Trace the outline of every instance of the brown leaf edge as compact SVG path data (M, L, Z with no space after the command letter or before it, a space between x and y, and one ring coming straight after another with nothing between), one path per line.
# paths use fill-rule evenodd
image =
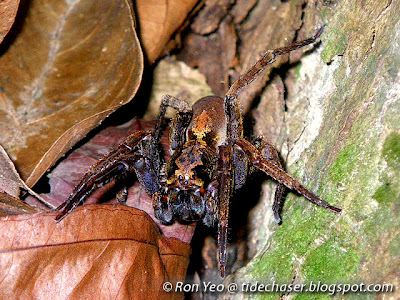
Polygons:
M79 141L86 136L89 132L95 128L112 113L125 104L129 103L133 98L140 86L140 79L138 83L131 91L131 97L122 103L111 108L91 116L81 121L62 134L49 148L43 156L39 163L36 165L27 179L26 184L32 187L49 169L58 160ZM139 56L140 68L140 77L142 77L144 65L143 53L141 50L136 54ZM135 21L133 9L134 9L132 5L129 1L126 1L127 5L131 11L130 15L133 27L135 29ZM133 38L138 48L140 49L141 45L135 30L133 32Z
M47 206L51 208L56 208L48 202L35 192L28 186L25 183L20 177L12 161L7 154L3 147L0 144L0 169L1 167L0 181L1 205L0 212L14 214L18 213L19 210L21 213L34 212L38 211L36 209L31 207L23 202L19 198L19 187L24 189Z
M19 5L20 0L4 0L0 1L0 43L1 43L11 28L15 20Z
M77 209L74 213L59 223L54 222L55 213L45 213L0 217L1 242L0 247L0 268L2 272L0 283L1 298L25 299L34 297L41 299L87 299L91 297L113 299L179 299L184 295L173 293L166 293L162 287L165 282L184 281L190 253L190 246L173 238L169 239L162 236L156 225L147 214L139 210L120 205L86 205Z

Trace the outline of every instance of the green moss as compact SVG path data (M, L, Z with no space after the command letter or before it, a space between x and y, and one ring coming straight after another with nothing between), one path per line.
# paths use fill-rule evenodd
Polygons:
M388 204L392 203L394 199L399 199L400 189L399 185L398 180L393 180L399 177L392 174L400 174L400 135L396 133L392 132L387 136L383 145L382 151L382 155L386 162L388 167L386 172L382 173L379 180L384 183L376 190L373 196L374 199L383 204L385 203Z
M400 254L400 234L397 234L395 238L391 241L389 248L390 254L393 256L399 256Z
M324 63L330 63L335 55L339 55L343 54L347 45L348 41L347 42L347 37L340 29L336 27L331 30L327 33L326 39L327 41L325 45L325 49L323 50L321 54L321 58Z
M332 182L336 182L338 183L346 180L349 178L349 174L351 174L355 168L357 164L357 160L353 158L355 158L359 150L357 149L356 144L351 144L342 150L337 157L337 158L330 168L330 175Z
M319 280L325 283L337 283L347 279L349 274L353 274L357 271L361 258L352 248L342 249L335 239L331 238L319 247L310 253L307 257L307 259L303 267L304 272L307 278L314 281Z
M383 147L382 153L389 166L393 168L400 169L400 134L394 133L392 132L385 140Z
M274 278L275 282L286 283L290 283L293 277L294 270L316 245L316 241L322 239L326 231L332 236L336 235L330 231L328 224L336 216L330 212L322 209L312 210L306 208L312 205L301 197L297 197L299 201L288 200L294 204L283 216L285 222L275 231L273 245L268 247L269 249L258 258L255 262L250 272L251 276L260 280L263 278ZM330 257L332 266L335 264L334 257ZM327 224L325 226L320 224Z
M377 189L372 197L380 203L390 203L397 195L398 197L398 192L393 186L390 182L385 182L384 184Z
M300 79L300 72L302 67L302 63L301 62L296 66L295 71L295 79L296 81L299 77Z

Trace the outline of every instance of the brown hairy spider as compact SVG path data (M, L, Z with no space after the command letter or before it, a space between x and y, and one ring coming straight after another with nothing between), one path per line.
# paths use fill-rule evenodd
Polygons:
M175 220L187 222L202 220L208 227L218 223L218 237L219 259L221 276L225 277L229 201L234 191L244 185L251 165L261 170L279 182L276 190L273 208L275 220L280 223L279 213L283 204L282 197L285 187L296 191L313 203L337 213L342 210L330 205L307 189L295 179L285 172L280 163L277 152L271 143L265 140L257 146L243 138L242 116L238 104L238 97L242 89L252 82L265 67L274 62L276 57L313 43L319 38L323 31L322 27L315 36L288 46L269 51L260 59L243 75L233 83L224 98L210 96L200 99L191 107L185 102L169 95L163 96L158 119L154 131L140 131L131 135L121 144L90 168L65 202L57 208L60 212L55 221L61 221L65 216L73 211L78 204L84 201L93 190L122 175L135 172L140 183L152 197L155 215L163 224L172 224ZM170 130L170 149L173 156L165 162L160 149L160 144L167 107L174 107L177 111Z

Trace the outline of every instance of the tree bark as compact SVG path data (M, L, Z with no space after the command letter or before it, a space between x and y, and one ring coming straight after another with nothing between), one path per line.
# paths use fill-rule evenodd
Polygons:
M400 237L399 232L400 184L398 179L400 174L400 62L399 58L400 28L400 3L396 1L330 1L307 2L302 19L305 25L319 15L327 26L322 38L321 45L303 56L299 64L285 66L288 72L274 74L263 92L255 113L256 127L261 133L270 137L278 148L289 172L331 204L343 209L342 213L337 215L314 206L301 197L289 193L282 213L283 225L274 224L271 209L275 184L268 182L263 187L263 199L250 214L252 228L250 234L250 262L229 279L241 282L275 282L284 284L318 282L322 284L349 283L400 284ZM280 294L289 299L287 292L272 294L251 294L253 298L274 299ZM399 296L398 286L396 291L385 295L394 299ZM226 294L226 298L240 298L249 296ZM369 294L371 298L382 298L384 294ZM307 294L293 294L289 297L300 298ZM331 298L327 292L317 297ZM343 297L341 293L336 293L335 298Z

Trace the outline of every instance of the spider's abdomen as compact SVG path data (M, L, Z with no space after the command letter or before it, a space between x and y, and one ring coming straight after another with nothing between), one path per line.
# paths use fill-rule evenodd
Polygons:
M192 108L193 112L192 120L187 129L187 140L201 140L206 142L208 146L215 148L223 142L226 138L226 120L224 106L224 101L222 98L215 96L208 96L203 98L202 98L195 103Z

